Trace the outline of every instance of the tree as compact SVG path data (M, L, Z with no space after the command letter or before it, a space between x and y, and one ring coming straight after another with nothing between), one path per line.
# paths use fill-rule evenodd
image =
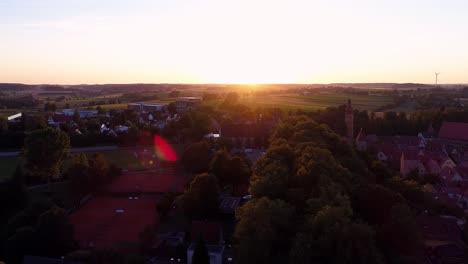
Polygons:
M44 202L34 201L33 203L10 219L7 228L7 238L5 246L6 252L6 258L9 263L19 263L23 255L37 255L51 257L58 257L63 256L75 249L76 245L73 239L73 229L69 222L65 211L49 202Z
M231 138L221 137L216 140L216 149L219 150L225 149L226 150L229 152L231 151L234 145Z
M109 182L110 181L109 168L109 163L108 161L103 154L99 153L94 153L89 161L89 171L93 187L95 188Z
M47 102L46 104L45 102L44 109L46 111L48 111L55 112L57 108L55 104L56 103L51 103Z
M288 186L288 182L293 159L293 151L289 145L284 143L277 143L280 145L275 145L269 148L265 155L258 159L255 165L251 179L249 191L254 197L259 197L266 196L272 199L281 198L285 197Z
M31 133L25 140L23 152L23 156L26 162L26 166L29 171L50 181L50 178L56 178L60 176L60 171L62 162L68 153L70 148L70 141L68 135L60 130L49 128L38 130Z
M91 191L92 185L90 180L89 175L90 168L88 159L84 153L77 153L72 156L72 163L68 170L68 175L72 183L72 191L76 198L80 200L81 196Z
M234 236L238 243L236 247L236 263L285 263L286 261L290 233L293 226L292 223L294 215L294 209L288 204L281 200L271 200L265 197L250 200L236 211L236 218L238 222L235 229Z
M97 106L96 109L97 110L99 115L101 115L105 113L104 109L100 106Z
M396 249L403 255L411 255L418 250L423 249L422 234L409 207L405 204L399 203L390 208L390 215L386 222L382 227L379 233L380 239L387 246L391 248Z
M11 178L2 184L0 184L0 205L2 205L0 209L0 218L6 220L11 213L23 208L26 203L27 197L26 189L25 184L25 176L21 167L22 166L18 164L13 175Z
M290 263L370 263L382 263L381 256L375 245L373 230L367 225L360 223L353 223L350 218L348 210L340 207L335 207L325 206L317 214L308 216L305 223L302 231L298 232L294 238L290 254Z
M219 150L212 159L210 163L210 173L214 174L217 178L221 185L224 185L231 182L232 181L231 176L231 168L230 164L232 157L226 150Z
M167 109L170 114L173 115L177 113L177 108L175 102L171 102L170 104L169 102Z
M186 214L189 218L196 217L206 217L214 214L218 211L219 201L219 186L217 181L216 176L205 173L196 176L191 183L187 191L183 194L182 199L182 205Z
M4 132L8 130L8 122L7 118L3 117L5 116L0 116L0 132Z
M176 90L173 90L175 91L171 91L169 94L169 97L174 98L176 98L180 96L181 92Z
M80 115L78 111L79 110L75 110L73 116L73 122L78 123L79 123L81 118L80 119Z
M238 93L234 92L231 92L227 94L223 102L223 106L232 106L238 103L239 97Z
M184 152L182 156L182 163L187 170L194 173L200 173L208 171L210 160L210 150L209 146L206 142L202 141L203 142L192 143Z
M231 185L235 188L237 186L243 184L248 184L249 180L251 174L250 165L247 158L239 155L232 156L232 155L224 149L217 151L210 164L210 172L215 175L222 186Z
M42 252L44 255L56 257L62 256L70 252L76 248L75 242L73 239L73 226L68 221L67 213L62 209L54 206L39 216L36 228L36 234L38 243L38 252Z
M192 258L192 264L208 264L210 263L210 259L209 257L207 248L206 248L204 240L200 237L196 245Z

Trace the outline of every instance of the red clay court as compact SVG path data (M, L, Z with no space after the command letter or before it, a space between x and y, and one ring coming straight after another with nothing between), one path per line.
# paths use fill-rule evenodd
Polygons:
M162 173L148 172L137 172L133 173L127 173L118 177L111 183L104 188L105 192L116 193L145 193L149 194L170 192L181 193L184 191L184 177L171 172Z
M157 218L155 207L155 201L151 199L138 199L97 197L90 200L75 212L70 215L69 219L74 228L75 239L79 242L81 248L85 248L92 247L96 249L101 249L133 247L138 246L139 235L146 226L156 224Z

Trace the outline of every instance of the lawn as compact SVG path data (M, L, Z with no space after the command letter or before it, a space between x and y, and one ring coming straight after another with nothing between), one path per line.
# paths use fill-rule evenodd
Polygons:
M19 162L19 158L17 157L1 157L0 160L0 182L2 182L9 179L13 174L15 170L15 169Z
M114 164L119 167L124 169L135 170L140 170L145 168L143 165L131 152L119 150L120 151L106 151L101 153L109 160L109 162Z

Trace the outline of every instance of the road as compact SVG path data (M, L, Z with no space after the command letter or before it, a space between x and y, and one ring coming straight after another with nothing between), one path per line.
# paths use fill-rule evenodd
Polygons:
M90 152L109 151L114 150L129 150L138 148L136 147L132 147L120 148L117 146L101 146L99 147L89 147L77 148L73 148L69 151L72 153L86 152ZM9 152L0 152L0 157L15 157L20 155L22 153L19 151L11 151Z

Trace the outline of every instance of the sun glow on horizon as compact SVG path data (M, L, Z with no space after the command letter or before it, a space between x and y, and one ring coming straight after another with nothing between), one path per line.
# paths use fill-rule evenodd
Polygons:
M174 1L166 2L143 0L137 3L122 0L116 2L87 0L63 3L57 0L34 1L30 0L5 0L0 2L0 33L2 37L0 44L0 82L80 84L85 83L319 83L346 82L433 82L433 72L441 71L440 81L444 83L468 83L468 77L463 70L468 68L468 33L465 26L468 22L463 10L467 10L468 4L462 1L439 2L434 0L396 1L344 0L318 1L222 1Z

